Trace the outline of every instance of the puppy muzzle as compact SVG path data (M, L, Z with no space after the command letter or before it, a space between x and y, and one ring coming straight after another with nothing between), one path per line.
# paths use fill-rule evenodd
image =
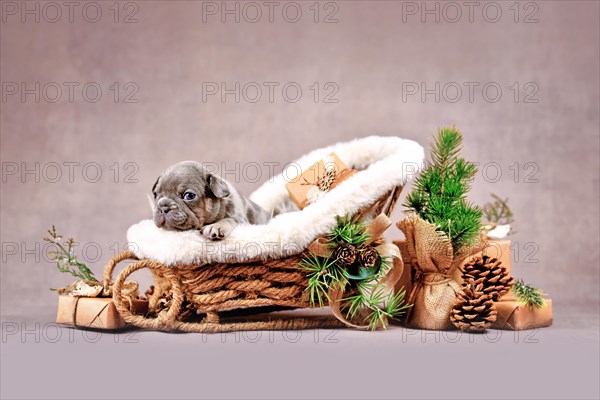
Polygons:
M170 199L162 198L157 202L154 214L154 221L157 226L167 229L175 229L179 230L187 228L187 223L188 217L185 212L181 211L178 205Z

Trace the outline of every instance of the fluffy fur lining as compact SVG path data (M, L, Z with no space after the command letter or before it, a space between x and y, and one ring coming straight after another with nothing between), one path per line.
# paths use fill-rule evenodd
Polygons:
M131 250L140 258L154 259L168 265L185 265L222 262L240 262L257 259L268 260L299 254L316 238L331 232L336 223L336 215L352 214L369 205L396 186L405 184L421 169L424 157L424 149L414 141L392 137L371 136L315 150L299 159L282 173L266 182L249 197L266 210L283 209L296 209L290 212L278 215L264 225L241 225L236 227L230 235L221 241L213 242L205 238L197 231L174 232L157 228L151 220L144 220L130 227L127 234ZM332 152L336 152L345 165L361 170L338 185L318 201L300 211L291 204L285 185L288 180L293 179L300 167L303 171Z

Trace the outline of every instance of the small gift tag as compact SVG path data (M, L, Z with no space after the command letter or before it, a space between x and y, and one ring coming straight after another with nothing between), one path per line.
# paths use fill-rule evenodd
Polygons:
M335 153L331 153L324 159L316 163L310 167L299 176L286 184L286 188L292 201L301 209L317 201L341 182L357 172L357 170L348 168L339 158Z

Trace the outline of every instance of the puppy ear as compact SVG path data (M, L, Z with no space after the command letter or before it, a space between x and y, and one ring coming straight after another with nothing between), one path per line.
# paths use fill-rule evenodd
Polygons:
M155 212L155 208L156 208L155 204L155 200L154 195L147 194L147 197L151 208L153 213ZM158 184L158 182L161 176L159 176L152 187L151 192L154 193Z
M225 181L213 175L209 175L207 181L207 188L215 197L220 198L228 197L230 193L229 188Z
M153 194L155 190L161 177L160 175L156 180L153 186L152 187L151 191Z

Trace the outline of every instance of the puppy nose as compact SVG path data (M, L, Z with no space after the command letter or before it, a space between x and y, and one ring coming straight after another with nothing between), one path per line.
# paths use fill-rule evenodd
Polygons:
M167 205L162 205L158 207L160 208L158 209L160 209L162 213L167 214L171 209L171 207Z

